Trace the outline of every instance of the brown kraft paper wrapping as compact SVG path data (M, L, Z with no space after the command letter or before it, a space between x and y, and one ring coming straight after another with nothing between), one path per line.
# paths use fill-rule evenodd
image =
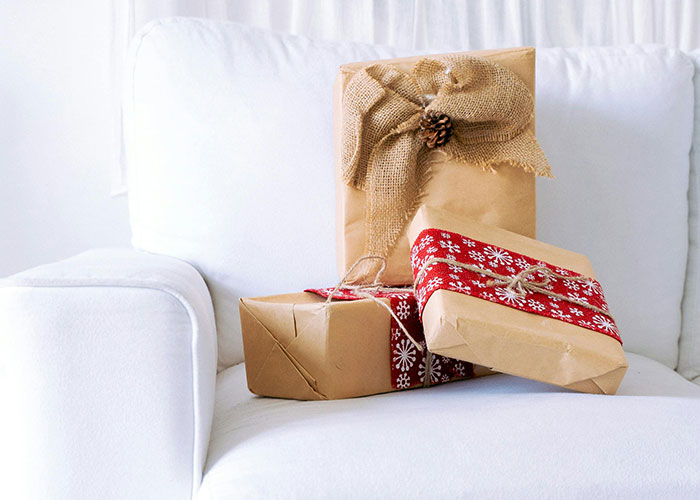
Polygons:
M391 382L390 326L391 318L388 311L372 300L334 301L326 304L326 299L312 293L304 292L256 298L242 298L239 303L248 387L255 395L304 400L340 399L394 391ZM474 365L474 376L489 375L492 371ZM388 305L389 299L379 299Z
M432 163L430 177L423 191L422 202L490 225L494 225L530 237L535 237L536 224L535 191L535 174L507 165L495 166L495 174L478 167L452 161ZM344 274L357 259L365 254L366 235L366 192L344 184L342 177L342 125L344 120L342 106L343 93L350 79L356 71L378 61L349 63L340 67L334 90L334 136L335 146L337 263L340 275ZM470 55L487 59L509 69L523 81L534 97L535 89L535 50L531 48L515 48L511 49L465 52ZM410 247L405 227L387 258L387 267L382 276L382 282L391 285L412 283L412 275L409 256ZM426 55L382 61L408 73L416 62ZM528 126L534 134L534 120ZM442 56L428 56L437 60Z
M490 302L477 297L442 289L434 292L424 307L422 317L426 341L431 352L489 367L497 371L549 383L582 392L614 395L628 367L622 347L618 341L606 335L561 321ZM459 218L439 209L422 206L407 230L412 243L423 229L434 228L458 233L470 238L501 247L594 278L592 266L585 256L549 245L502 229L484 225L468 219Z

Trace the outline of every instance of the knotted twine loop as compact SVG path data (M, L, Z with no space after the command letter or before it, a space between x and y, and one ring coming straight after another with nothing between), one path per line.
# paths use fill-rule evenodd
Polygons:
M374 255L367 255L357 259L348 270L344 276L329 294L325 302L326 304L330 303L334 295L341 290L347 290L353 292L355 295L372 300L387 310L403 332L416 348L420 352L424 352L423 348L408 331L403 323L394 312L390 306L370 292L400 292L413 293L413 288L405 288L387 287L380 284L379 280L386 267L386 258ZM359 285L354 285L346 284L350 276L357 266L363 262L369 260L381 260L381 266L371 284Z
M446 56L439 59L423 58L416 63L408 75L387 64L374 64L359 70L350 80L343 95L342 178L347 185L367 192L367 229L366 254L385 257L396 241L407 221L419 206L424 187L429 179L432 152L440 151L451 160L493 172L496 165L507 164L541 176L551 177L549 165L533 134L528 128L534 116L534 98L523 81L511 71L485 59L466 56ZM420 123L424 113L446 114L453 126L453 135L450 141L432 150L425 145L421 137Z
M533 265L512 276L503 275L480 267L445 258L434 257L427 260L421 267L414 282L414 290L421 283L429 267L436 263L443 263L460 267L491 278L486 284L487 288L506 284L506 289L513 291L517 295L522 297L532 292L539 293L577 305L606 316L614 321L613 317L610 312L587 303L583 301L550 291L546 287L550 282L554 278L570 281L585 281L590 278L583 276L569 276L558 273L540 265ZM526 279L538 271L545 276L541 281L532 281Z

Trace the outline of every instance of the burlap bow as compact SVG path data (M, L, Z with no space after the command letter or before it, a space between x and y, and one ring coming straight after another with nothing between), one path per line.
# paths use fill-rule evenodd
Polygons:
M342 170L344 183L367 192L367 231L366 254L386 255L419 204L422 190L429 177L430 154L435 151L427 147L421 137L420 122L424 114L432 111L446 114L450 119L454 133L448 142L437 149L446 154L446 158L492 171L494 166L505 163L542 176L551 176L548 163L532 132L527 129L534 115L534 99L522 80L509 70L484 59L465 56L452 56L439 59L421 59L408 75L387 64L375 64L358 71L350 80L343 96L343 137Z

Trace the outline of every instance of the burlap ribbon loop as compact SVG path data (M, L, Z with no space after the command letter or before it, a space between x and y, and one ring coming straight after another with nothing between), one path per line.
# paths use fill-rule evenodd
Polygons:
M422 59L415 64L410 74L406 74L389 65L375 64L359 70L350 80L343 96L343 135L342 172L344 183L367 192L367 232L366 253L385 256L420 203L421 192L429 177L431 151L424 144L419 135L421 118L426 111L435 111L448 115L454 127L454 134L451 140L437 149L455 161L493 171L495 166L505 163L540 176L551 176L548 163L533 134L528 128L534 114L534 99L522 80L509 70L484 59L466 56L451 56L439 59Z

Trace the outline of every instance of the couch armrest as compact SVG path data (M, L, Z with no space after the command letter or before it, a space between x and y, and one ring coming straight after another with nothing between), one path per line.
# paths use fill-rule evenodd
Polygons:
M11 485L4 481L3 490L17 488L12 498L37 499L185 499L194 497L200 485L212 421L216 365L216 336L211 298L203 280L193 267L176 259L129 250L95 250L55 264L42 266L0 281L0 379L0 387L8 393L3 406L11 411L8 426L10 445L2 444L0 454L10 467Z

